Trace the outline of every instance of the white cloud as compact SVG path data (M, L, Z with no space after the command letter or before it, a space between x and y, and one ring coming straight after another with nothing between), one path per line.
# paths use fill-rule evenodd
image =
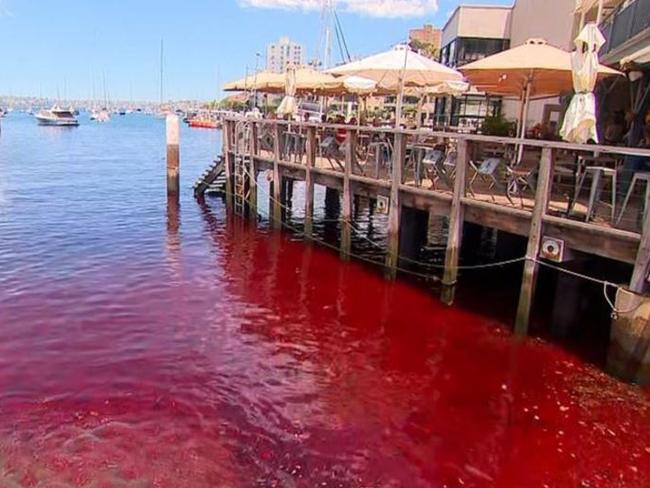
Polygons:
M344 11L376 17L396 18L401 17L417 17L435 14L438 9L438 0L338 0L336 5ZM239 0L240 4L247 7L312 11L321 9L321 0Z

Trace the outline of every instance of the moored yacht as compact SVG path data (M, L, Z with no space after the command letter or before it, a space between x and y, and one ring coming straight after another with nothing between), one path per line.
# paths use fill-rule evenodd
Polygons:
M72 109L66 109L55 105L49 110L42 110L35 116L39 124L39 125L56 126L78 126L79 124L78 120L75 116Z
M93 110L91 113L90 120L92 120L98 122L106 122L110 121L110 115L109 111L105 108L100 109L102 110L97 111Z

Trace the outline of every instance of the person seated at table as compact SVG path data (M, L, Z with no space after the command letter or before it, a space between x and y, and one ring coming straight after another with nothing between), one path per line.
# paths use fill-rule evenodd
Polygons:
M608 124L606 126L604 134L604 143L607 145L618 145L623 142L625 134L625 118L622 111L617 111L612 117Z

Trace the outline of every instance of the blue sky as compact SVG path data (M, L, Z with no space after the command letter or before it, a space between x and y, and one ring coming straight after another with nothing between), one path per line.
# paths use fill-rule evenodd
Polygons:
M243 76L247 66L254 69L256 52L264 53L266 44L284 35L304 44L311 58L316 52L319 34L318 0L0 0L0 94L58 96L73 98L88 98L92 96L94 84L97 96L101 96L104 75L111 99L157 100L159 91L159 53L161 37L165 44L165 99L210 99L216 96L218 83ZM460 0L338 0L340 18L352 55L364 55L383 50L405 39L407 30L427 22L441 27ZM511 4L512 0L469 0L471 4Z

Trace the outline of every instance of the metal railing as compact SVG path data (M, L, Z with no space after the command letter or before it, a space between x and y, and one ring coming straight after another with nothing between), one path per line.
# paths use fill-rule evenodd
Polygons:
M645 30L650 28L650 0L635 0L630 3L624 3L602 22L600 27L606 41L600 52L601 56L606 55Z

